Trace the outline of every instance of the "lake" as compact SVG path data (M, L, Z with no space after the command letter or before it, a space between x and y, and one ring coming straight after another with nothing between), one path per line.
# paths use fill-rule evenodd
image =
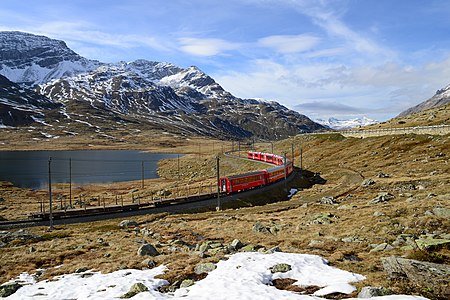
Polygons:
M167 154L151 153L134 150L84 150L82 151L0 151L0 181L8 181L19 187L35 189L41 189L48 186L49 159L51 158L51 177L52 183L69 183L70 173L72 178L72 183L76 184L97 183L107 183L136 180L142 179L142 170L144 170L144 179L158 178L157 172L157 164L159 160L166 158L175 158L178 154Z

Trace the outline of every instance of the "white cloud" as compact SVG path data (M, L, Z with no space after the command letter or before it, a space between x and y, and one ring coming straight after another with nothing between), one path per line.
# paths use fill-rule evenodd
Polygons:
M258 40L258 44L261 46L275 49L277 52L285 54L290 53L294 53L303 52L311 49L320 42L320 38L312 35L304 34L298 35L275 35L262 38Z
M180 38L179 42L181 45L180 49L184 52L192 55L199 56L214 56L225 52L231 50L235 50L241 48L240 44L226 41L226 40L214 38Z

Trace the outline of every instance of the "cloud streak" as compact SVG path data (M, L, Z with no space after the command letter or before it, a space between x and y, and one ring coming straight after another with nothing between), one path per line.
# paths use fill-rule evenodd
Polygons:
M222 39L214 38L190 38L189 37L177 39L181 46L180 49L184 52L192 55L199 56L207 57L212 56L223 54L228 51L233 50L239 49L241 47L240 44L227 41Z
M262 38L257 41L259 46L271 48L278 52L283 54L304 52L311 49L315 46L320 42L320 38L312 35L304 34L298 35L275 35Z

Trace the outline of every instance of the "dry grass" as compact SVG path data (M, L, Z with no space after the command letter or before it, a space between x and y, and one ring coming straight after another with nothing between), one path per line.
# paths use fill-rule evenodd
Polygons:
M435 207L449 207L450 193L450 136L420 136L412 135L379 137L363 139L347 138L337 135L323 136L300 136L275 144L275 152L290 154L291 144L295 144L295 162L299 164L299 145L303 147L303 167L314 172L319 172L326 183L298 193L290 201L226 211L178 215L152 215L133 218L144 228L154 233L150 235L119 229L117 225L120 220L114 220L84 224L61 226L44 241L23 244L9 245L1 249L3 263L0 267L0 281L3 282L23 271L33 272L37 268L47 268L44 277L75 271L79 267L86 267L107 272L127 267L142 268L142 257L137 256L136 251L143 241L156 245L161 254L153 259L158 263L168 265L169 271L163 276L171 282L193 276L193 268L197 262L217 261L224 256L223 251L202 259L191 249L209 239L228 244L236 238L247 244L254 244L269 248L278 246L285 252L318 254L329 260L331 265L364 275L368 278L356 286L392 286L387 280L380 261L380 257L393 255L449 262L449 250L444 249L428 253L419 253L399 248L385 252L371 252L371 244L392 243L400 234L449 233L450 220L427 213ZM215 163L215 154L203 155L199 161L195 149L199 146L195 143L177 149L173 152L192 153L181 158L182 171L187 174L193 169L197 174L185 181L177 180L178 173L173 171L177 163L176 159L162 162L160 174L169 180L155 183L160 188L181 185L208 177ZM251 229L257 220L266 225L276 224L282 229L276 234L255 233ZM256 166L224 159L224 172L248 170ZM394 199L386 203L368 204L379 192L388 192L394 195ZM333 215L331 224L315 224L314 217L326 213ZM396 292L423 293L427 292L396 284L393 288ZM322 196L335 196L339 205L326 205L318 203ZM376 183L368 187L361 187L362 180L372 178ZM46 234L46 228L32 228L31 231L41 235ZM9 187L9 193L30 193ZM111 194L111 187L105 186L97 189ZM133 188L135 183L123 184L124 189ZM269 144L260 144L258 149L267 150ZM376 176L381 172L389 175L386 179ZM24 209L27 204L17 204L16 209ZM353 242L341 241L351 237L355 238ZM174 240L182 240L182 245L174 244ZM375 216L374 211L384 215ZM31 245L36 249L30 253Z

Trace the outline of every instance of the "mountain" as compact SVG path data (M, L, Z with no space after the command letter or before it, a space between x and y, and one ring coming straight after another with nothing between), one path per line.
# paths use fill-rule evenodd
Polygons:
M347 129L356 127L369 125L378 123L378 121L368 118L363 116L362 118L344 119L345 120L335 118L323 119L315 119L314 121L330 128L339 130L342 129Z
M227 92L212 78L196 67L182 68L169 63L157 62L140 59L132 62L102 63L83 58L68 48L64 42L20 32L1 32L0 41L6 45L0 52L1 60L0 73L17 83L34 88L36 92L51 102L60 104L59 114L48 115L45 122L49 124L57 122L59 128L65 127L65 131L74 131L71 127L79 128L80 124L102 131L123 123L143 124L143 127L190 135L199 135L223 138L242 138L255 137L263 139L283 138L301 133L325 129L314 121L275 102L267 102L251 99L240 99Z
M397 116L399 117L404 117L408 115L426 110L433 108L436 108L447 104L450 103L450 85L449 85L444 88L437 91L435 95L431 98L421 103L402 112Z
M0 75L0 128L5 127L12 127L28 125L35 123L44 123L45 113L53 109L57 109L61 107L61 104L55 103L44 96L37 93L29 89L20 87L19 85L10 81L4 76Z
M66 46L65 42L27 33L11 31L0 32L0 74L17 83L26 83L30 85L43 83L53 79L88 71L94 69L100 65L100 63L80 56Z

